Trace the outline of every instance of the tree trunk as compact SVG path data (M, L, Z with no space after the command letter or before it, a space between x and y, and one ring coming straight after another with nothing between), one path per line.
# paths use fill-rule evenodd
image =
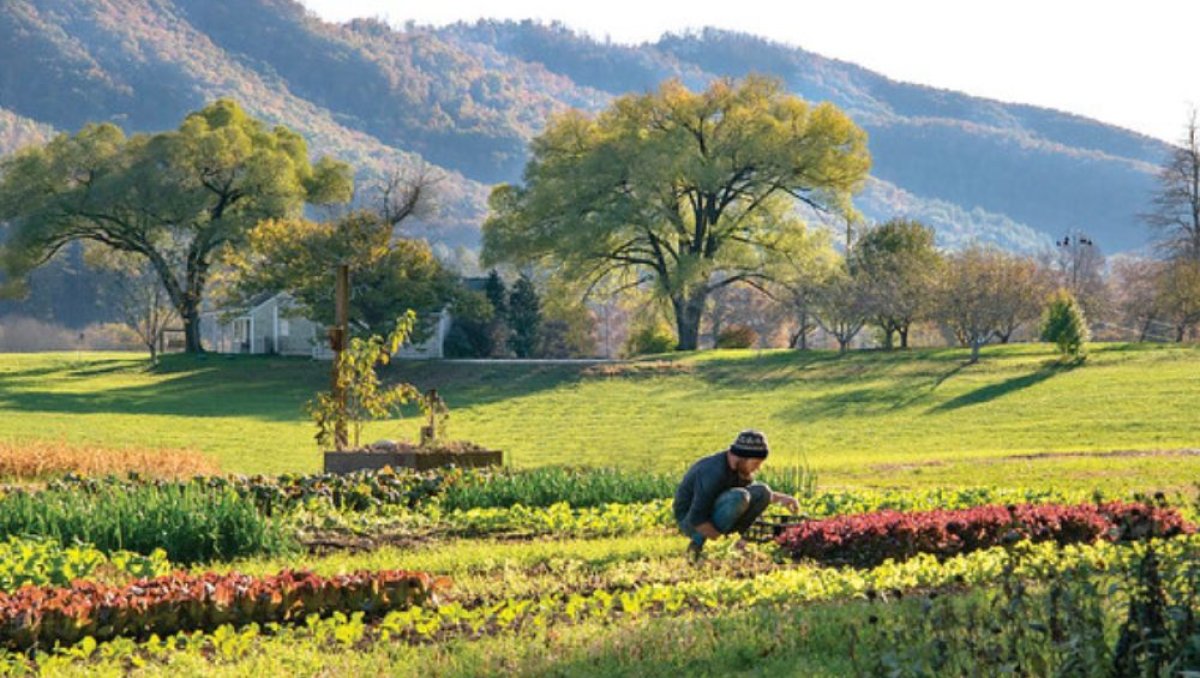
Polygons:
M697 350L701 319L707 298L707 291L695 292L692 296L680 295L672 298L672 304L675 311L678 339L677 350Z
M890 351L894 349L894 325L889 321L885 321L879 324L884 336L884 349Z
M192 354L200 354L205 352L201 344L200 327L200 320L198 304L192 303L186 303L180 311L180 316L183 322L185 337L185 352Z
M183 323L185 335L185 352L191 354L200 354L204 352L201 344L199 311L202 294L206 280L207 267L198 264L198 258L190 249L188 256L188 269L186 273L186 290L175 277L165 257L156 250L151 249L146 254L159 276L171 302Z
M800 316L799 325L796 332L792 333L789 338L789 348L799 350L807 350L807 336L811 331L808 320L810 315L805 311L801 311Z
M970 363L974 363L978 362L980 354L980 349L983 342L977 339L973 339L971 342L971 352Z
M848 351L848 346L853 337L845 337L844 339L842 334L837 334L836 337L839 344L839 355L845 355Z
M908 323L905 323L898 328L898 332L900 337L900 349L908 349L908 338L910 326Z

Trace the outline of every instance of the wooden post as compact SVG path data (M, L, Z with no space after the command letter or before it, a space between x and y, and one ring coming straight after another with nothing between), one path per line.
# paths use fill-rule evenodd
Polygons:
M336 270L335 291L335 324L329 331L330 346L334 354L331 375L331 392L338 405L340 415L335 424L334 438L336 450L341 451L348 446L347 422L345 417L346 397L339 380L339 368L342 352L345 348L348 323L349 289L349 268L347 264L340 264Z
M420 444L422 447L435 445L439 436L439 432L437 426L437 418L442 409L442 404L436 389L430 389L424 397L424 403L428 411L428 424L420 429Z

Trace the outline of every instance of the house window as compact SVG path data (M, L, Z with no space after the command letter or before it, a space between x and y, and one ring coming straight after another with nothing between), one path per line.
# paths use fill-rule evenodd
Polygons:
M290 328L288 319L279 319L279 333L280 337L288 337L290 333Z
M233 328L234 340L238 342L246 342L249 338L249 319L243 318L239 318L234 321Z

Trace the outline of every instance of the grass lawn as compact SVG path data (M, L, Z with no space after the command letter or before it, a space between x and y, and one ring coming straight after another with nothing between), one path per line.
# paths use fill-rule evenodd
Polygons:
M661 470L679 470L694 457L723 447L740 428L761 427L772 441L774 464L808 460L824 486L914 487L988 484L1126 489L1187 489L1200 475L1200 346L1094 345L1082 367L1061 367L1047 345L988 347L980 364L965 365L966 351L949 349L859 353L722 351L676 356L667 367L607 376L589 374L586 367L428 363L399 363L388 375L438 389L451 405L450 434L504 450L511 463L523 467L551 464L642 464ZM161 367L148 371L144 357L116 353L0 354L0 440L44 439L104 444L195 448L215 456L227 472L315 471L321 461L301 404L328 381L328 365L301 359L168 356ZM413 437L417 420L369 426L363 438Z

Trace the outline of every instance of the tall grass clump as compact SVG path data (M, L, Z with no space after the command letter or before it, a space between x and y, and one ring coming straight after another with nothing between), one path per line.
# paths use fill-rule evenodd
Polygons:
M636 472L612 468L543 467L529 470L465 474L461 480L448 487L442 499L442 506L448 510L461 509L504 507L520 504L527 506L548 506L565 501L573 507L592 507L608 503L640 503L672 496L677 480L661 474Z
M817 474L805 461L804 463L788 465L765 466L756 478L769 485L774 491L787 493L799 499L811 498L816 495Z
M242 499L234 492L213 492L194 485L166 484L117 487L98 486L92 491L53 489L34 493L16 490L0 498L0 534L47 537L65 546L86 542L106 553L125 550L148 555L161 547L172 562L183 564L229 559L257 554L278 554L290 551L294 543L280 523L259 513L253 502Z
M639 471L634 469L604 468L543 467L529 470L467 473L457 482L449 484L442 499L442 506L448 510L505 507L517 504L542 507L564 502L574 507L593 507L611 503L632 504L672 498L683 474ZM816 476L808 466L784 466L762 470L758 477L775 490L809 498L815 493Z
M15 480L38 480L70 473L88 476L123 475L131 472L154 478L186 478L198 475L215 475L221 470L214 458L194 450L133 447L111 447L69 444L63 441L32 440L28 441L0 441L0 478Z

